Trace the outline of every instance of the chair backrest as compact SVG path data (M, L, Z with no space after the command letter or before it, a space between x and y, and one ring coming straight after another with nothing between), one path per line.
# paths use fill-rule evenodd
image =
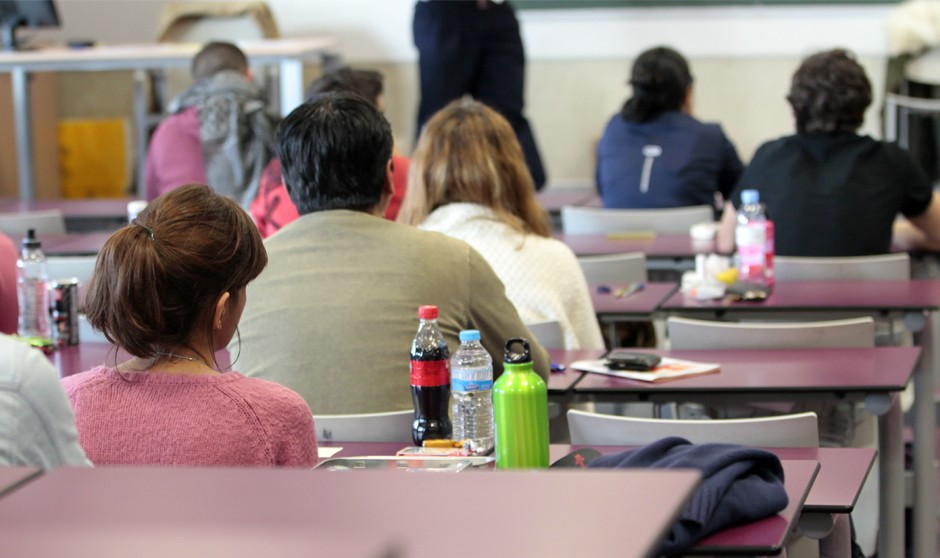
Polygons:
M772 323L758 322L738 323L670 317L666 322L671 349L804 348L836 348L873 347L875 343L875 324L871 317L809 322L790 322Z
M97 256L77 256L73 257L69 256L65 257L61 256L51 256L46 258L47 273L50 280L77 278L82 286L90 279L95 267Z
M525 324L532 336L546 349L565 349L564 335L559 321L544 321L542 322L531 323Z
M853 257L797 257L777 256L774 260L774 279L779 282L802 281L867 280L910 280L910 259L908 253L891 253L893 254Z
M567 412L571 443L577 445L645 445L668 436L680 436L695 444L710 443L732 443L752 446L773 447L818 447L819 441L816 413L805 413L745 419L687 420L654 419L608 415L571 409Z
M313 415L318 441L323 442L397 442L409 444L413 443L412 436L412 423L414 419L414 412L410 410L400 411L358 414L330 415Z
M688 234L691 226L699 223L714 221L714 209L706 205L662 209L608 209L566 206L561 209L562 230L567 234L597 234L625 232L650 231L663 234Z
M28 229L34 229L41 242L43 235L51 235L64 234L66 230L63 212L59 209L51 209L26 212L0 213L0 231L8 236L17 243L26 235Z
M586 279L590 283L609 283L642 282L647 280L646 257L642 252L597 256L582 256L577 259Z

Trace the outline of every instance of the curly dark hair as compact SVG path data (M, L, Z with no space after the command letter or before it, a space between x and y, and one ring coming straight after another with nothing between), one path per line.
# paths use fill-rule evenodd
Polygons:
M871 85L862 67L851 53L841 48L815 54L805 59L792 78L791 87L787 99L793 110L798 132L808 134L831 134L843 132L856 132L863 122L865 111L872 101Z

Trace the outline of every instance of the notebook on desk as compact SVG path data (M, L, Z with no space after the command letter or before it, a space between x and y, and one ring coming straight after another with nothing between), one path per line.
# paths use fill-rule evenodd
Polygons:
M688 376L712 373L720 371L720 365L716 363L708 363L684 360L667 357L663 357L657 366L647 371L621 370L610 369L607 359L576 361L569 366L580 371L609 375L629 379L651 382L665 381Z

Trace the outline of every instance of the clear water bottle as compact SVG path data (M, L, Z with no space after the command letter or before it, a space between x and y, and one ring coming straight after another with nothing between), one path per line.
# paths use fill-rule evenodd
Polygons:
M22 242L21 254L17 262L17 290L19 310L18 327L18 335L22 337L35 337L50 338L49 321L48 279L46 267L46 260L39 241L36 237L34 229L29 229L27 235Z
M767 217L764 205L760 202L758 190L744 190L741 194L742 204L737 214L738 221L735 233L735 238L738 254L738 281L767 286L771 286L773 282L774 234L773 224Z
M492 401L493 371L492 358L480 342L480 333L476 330L465 330L460 332L459 337L461 344L451 360L451 417L454 440L469 440L469 448L473 454L483 455L492 451L494 444L493 407Z

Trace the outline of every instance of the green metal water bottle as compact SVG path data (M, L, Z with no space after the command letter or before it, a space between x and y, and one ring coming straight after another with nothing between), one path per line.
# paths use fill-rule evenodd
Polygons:
M513 338L506 341L503 373L495 383L493 389L493 397L496 438L495 442L496 468L503 469L547 468L549 464L549 448L547 394L547 385L534 371L529 343L523 338ZM513 351L513 345L522 345L523 353Z

